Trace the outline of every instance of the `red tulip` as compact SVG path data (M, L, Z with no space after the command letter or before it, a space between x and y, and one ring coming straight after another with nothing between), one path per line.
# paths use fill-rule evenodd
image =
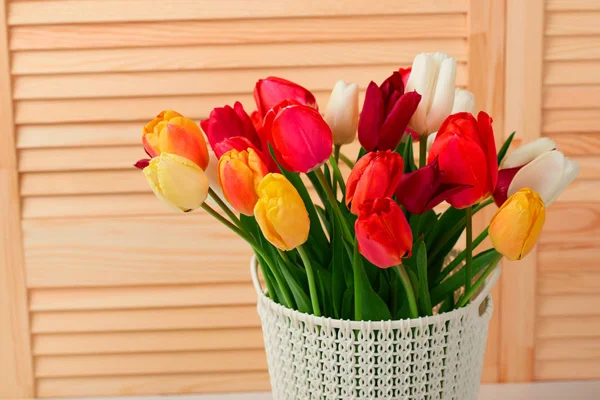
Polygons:
M208 140L214 151L217 144L229 138L239 136L247 139L257 147L261 147L261 142L256 130L251 119L245 111L241 103L236 102L233 107L227 106L216 108L211 111L209 118L201 122L201 126L208 139Z
M394 72L390 77L386 79L380 87L372 81L368 86L362 111L360 115L358 127L358 135L360 143L367 151L380 150L391 150L395 149L402 137L410 120L420 101L421 95L416 92L404 93L403 77L400 72Z
M413 172L409 173L403 175L397 187L395 193L398 203L411 213L420 215L432 209L450 197L461 192L470 186L444 182L444 172L439 169L438 159L436 158L433 162Z
M399 68L399 70L398 71L402 78L402 81L405 88L406 88L406 85L411 73L412 69L412 67L408 67L410 68Z
M356 236L360 253L373 264L381 268L387 268L401 264L404 257L410 256L413 240L412 231L400 206L390 198L386 197L367 202L361 205L360 215L355 224Z
M353 168L347 181L346 198L346 204L349 205L352 213L359 215L361 205L366 202L377 198L390 197L394 194L397 186L401 179L403 171L403 159L398 153L387 150L368 153L359 160Z
M498 171L496 149L492 127L492 119L484 112L480 112L476 120L471 113L461 112L448 117L441 126L430 150L428 159L430 164L437 158L439 162L439 169L444 172L443 182L472 186L449 197L448 201L454 208L464 208L480 202L494 192L498 176Z
M258 80L255 86L254 93L255 101L260 115L265 116L268 111L276 105L286 99L294 100L303 105L317 108L316 100L313 94L303 87L293 82L277 77L270 77Z
M332 151L332 131L316 109L308 106L292 104L279 109L275 116L269 115L265 117L265 134L275 150L276 159L288 170L295 172L308 172L319 166L328 159ZM266 121L272 117L272 121Z

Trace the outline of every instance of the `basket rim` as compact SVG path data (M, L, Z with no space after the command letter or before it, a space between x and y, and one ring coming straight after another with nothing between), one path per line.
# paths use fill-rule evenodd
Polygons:
M493 310L492 296L489 292L493 286L497 277L496 273L496 279L491 278L485 285L482 293L488 292L487 294L478 297L466 307L441 314L413 319L388 320L384 321L356 321L316 316L288 308L280 304L276 303L270 298L266 296L258 280L257 272L258 264L255 256L252 256L250 265L252 278L258 297L258 302L262 303L274 311L287 317L295 321L307 323L313 325L326 326L334 328L358 330L365 328L375 330L404 329L422 327L443 323L452 320L456 320L464 317L481 318L489 323ZM480 305L485 301L485 309L481 314L479 311Z

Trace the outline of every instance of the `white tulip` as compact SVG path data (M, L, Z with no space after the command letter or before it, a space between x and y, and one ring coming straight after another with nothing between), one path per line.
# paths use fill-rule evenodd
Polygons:
M443 53L421 53L415 57L405 91L408 92L416 90L422 97L417 109L408 126L420 135L428 135L438 130L441 124L452 111L454 101L456 74L456 60Z
M452 109L451 114L462 112L468 112L475 115L476 111L475 102L475 95L470 91L456 88L454 98L454 103ZM429 150L433 143L438 133L436 132L428 136L427 146L427 150Z
M553 203L564 191L568 185L574 181L579 173L580 167L578 163L564 156L562 152L556 150L556 143L547 138L541 138L518 149L508 156L503 164L503 168L513 168L522 166L512 180L508 188L507 194L508 198L522 188L530 188L538 193L547 206Z
M331 93L325 113L325 120L332 131L334 145L340 145L349 144L354 141L357 131L359 113L358 94L358 85L354 83L347 83L340 79L335 85Z

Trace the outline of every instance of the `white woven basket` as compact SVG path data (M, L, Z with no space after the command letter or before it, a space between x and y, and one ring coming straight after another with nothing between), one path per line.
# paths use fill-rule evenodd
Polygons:
M491 276L483 290L468 307L431 317L393 321L347 321L313 316L283 307L265 296L257 276L257 264L254 257L251 262L251 275L258 294L258 310L261 320L274 400L324 399L328 400L371 399L434 400L476 400L478 393L488 327L493 308L489 292L499 275L499 269Z

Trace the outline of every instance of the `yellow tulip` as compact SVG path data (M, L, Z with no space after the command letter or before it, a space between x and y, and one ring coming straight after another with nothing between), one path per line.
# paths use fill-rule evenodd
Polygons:
M489 235L496 250L510 260L520 260L532 250L538 239L545 221L545 205L538 193L529 188L523 188L511 196L496 213L492 219L489 228Z
M177 211L188 212L201 206L205 200L207 196L209 184L207 176L201 168L193 162L183 157L173 154L163 152L158 156L151 159L148 166L143 170L147 180L155 195L173 209Z
M254 208L254 215L266 239L276 247L285 251L291 250L305 243L308 237L310 226L309 216L301 197L296 189L283 175L275 173L269 173L262 180L257 189L259 199Z

